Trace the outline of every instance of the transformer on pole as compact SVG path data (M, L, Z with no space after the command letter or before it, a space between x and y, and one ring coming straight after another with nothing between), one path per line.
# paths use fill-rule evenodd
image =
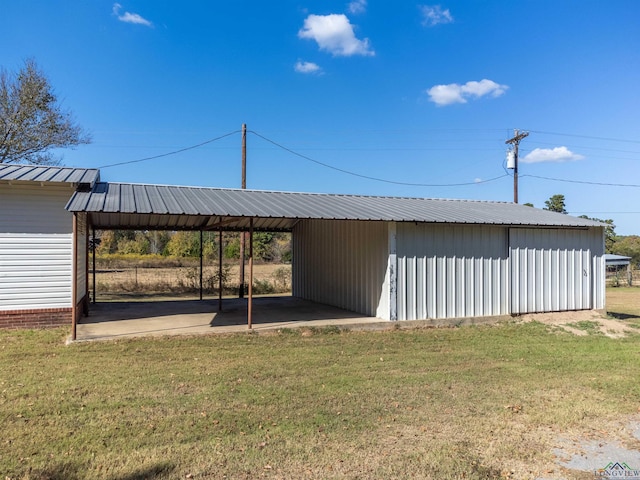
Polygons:
M514 170L514 203L518 204L518 152L519 142L523 139L529 135L529 132L521 132L520 134L517 128L514 132L514 137L510 139L505 142L506 144L510 144L514 146L513 150L510 150L507 155L507 168Z

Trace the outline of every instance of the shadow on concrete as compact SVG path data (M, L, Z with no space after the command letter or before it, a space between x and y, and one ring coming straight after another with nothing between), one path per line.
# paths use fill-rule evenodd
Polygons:
M239 332L248 331L247 316L248 304L247 299L223 299L222 311L218 311L218 300L184 300L116 302L100 303L91 306L89 316L82 319L78 325L77 340L92 340L151 335L164 335ZM363 323L376 323L382 321L373 317L365 317L357 313L288 296L281 297L258 297L253 300L252 330L261 330L307 326L348 325Z

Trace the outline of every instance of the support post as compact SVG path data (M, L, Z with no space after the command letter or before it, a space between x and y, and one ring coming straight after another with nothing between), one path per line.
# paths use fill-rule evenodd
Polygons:
M72 283L71 302L72 306L71 310L72 318L72 325L71 338L74 342L77 337L77 304L76 300L77 294L77 255L78 251L77 224L77 213L74 212L72 220Z
M89 228L88 219L85 213L84 221L84 267L84 287L82 303L82 312L84 317L87 317L89 313L89 247Z
M223 283L222 272L223 264L222 259L223 255L222 242L223 238L222 233L222 227L219 227L218 252L218 311L221 312L222 310L222 295Z
M92 296L93 304L97 303L96 302L96 244L95 227L92 226L92 237L93 241L92 256Z
M199 282L199 299L202 300L203 298L203 232L201 229L200 232L199 239L200 243L200 247L199 251L200 255L200 261Z
M239 275L240 279L239 292L239 298L244 298L245 263L244 262L246 238L245 232L243 231L240 238L240 270ZM241 188L246 190L246 124L242 124L242 167Z
M252 329L252 307L253 293L252 289L253 279L253 218L250 218L249 243L249 271L248 294L248 329Z

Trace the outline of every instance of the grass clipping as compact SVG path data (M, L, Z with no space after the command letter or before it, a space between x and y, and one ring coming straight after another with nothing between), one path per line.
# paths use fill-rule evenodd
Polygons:
M640 396L637 335L615 340L601 335L578 336L550 332L545 325L533 322L498 326L446 329L392 330L384 332L286 331L271 335L240 335L142 339L62 346L66 330L0 332L0 416L2 423L0 470L6 479L341 478L473 479L561 477L551 452L556 435L582 435L609 428L616 419L637 412Z

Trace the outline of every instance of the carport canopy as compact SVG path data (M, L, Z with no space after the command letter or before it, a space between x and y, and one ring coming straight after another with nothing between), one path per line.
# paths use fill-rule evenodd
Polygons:
M67 210L74 213L85 212L90 225L97 229L203 230L247 231L252 221L254 230L269 231L291 231L299 220L309 219L412 222L443 224L470 224L582 228L603 225L598 222L512 203L480 201L304 193L139 184L95 183L91 191L76 191L66 206Z

